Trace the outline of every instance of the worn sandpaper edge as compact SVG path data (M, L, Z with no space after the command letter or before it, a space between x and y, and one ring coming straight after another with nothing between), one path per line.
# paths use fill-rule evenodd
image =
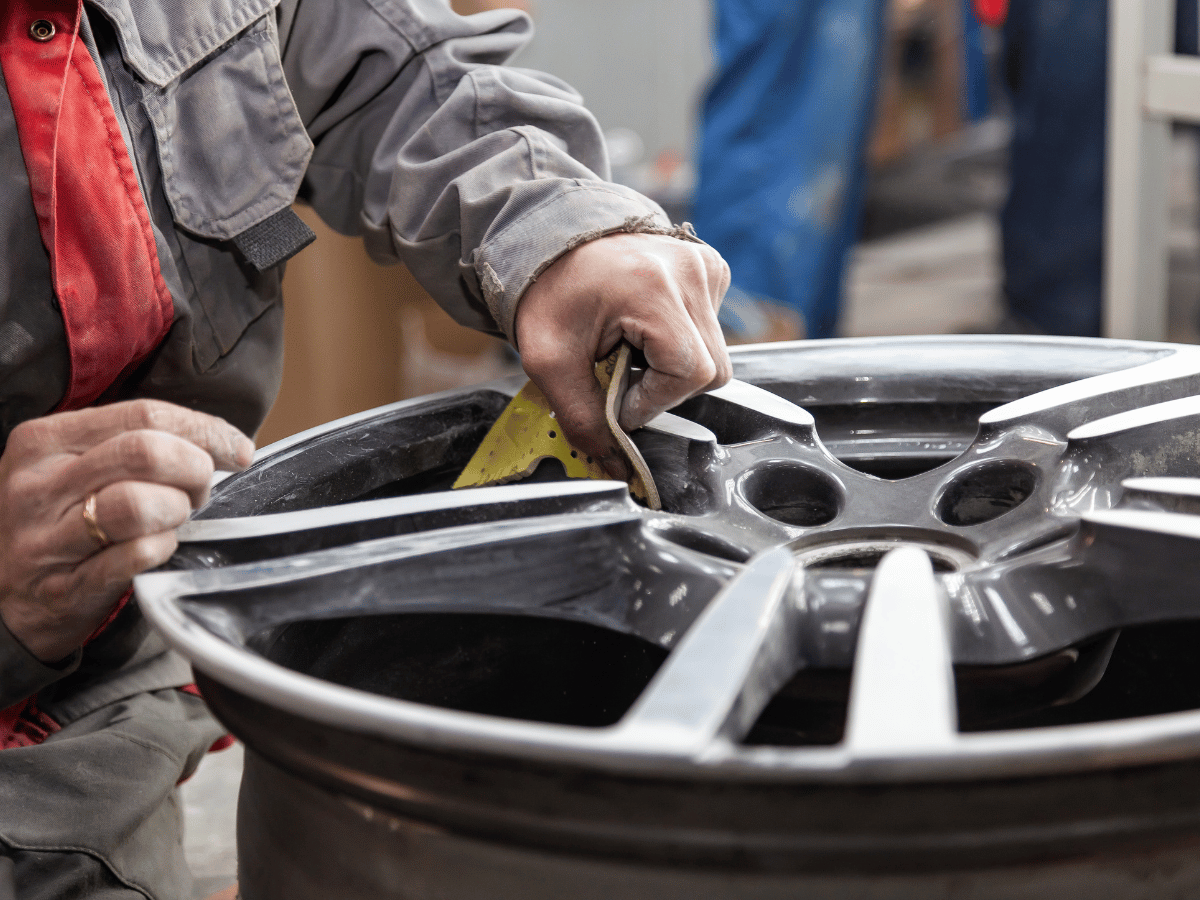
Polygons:
M640 481L648 508L661 511L661 499L652 475L640 451L619 423L620 408L627 389L631 367L632 347L627 341L622 341L619 346L606 396L605 413L609 429L632 467L631 492L635 488L633 480Z

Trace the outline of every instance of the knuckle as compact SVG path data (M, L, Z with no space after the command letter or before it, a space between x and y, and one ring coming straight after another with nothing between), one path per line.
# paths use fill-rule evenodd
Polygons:
M143 502L140 491L133 483L123 482L111 486L104 491L103 506L97 518L102 517L111 533L124 535L130 538L142 535L153 528L152 516L147 503Z
M172 529L183 523L191 512L191 505L187 495L181 491L168 488L158 488L145 490L137 506L137 518L140 534L152 534Z
M719 271L723 268L727 268L724 258L716 249L707 244L692 244L699 252L707 268L710 268Z
M708 245L696 245L700 262L701 270L706 280L710 283L714 280L722 284L730 275L729 266L721 254Z
M22 457L37 452L38 448L45 446L49 442L50 432L54 426L43 418L22 421L11 431L6 449Z
M18 469L10 474L4 487L6 506L13 509L18 509L28 506L30 501L36 501L40 498L44 499L46 486L45 481L38 473L25 469Z
M129 562L130 570L135 573L144 572L158 564L157 542L151 541L144 538L139 538L132 542L129 555Z
M127 412L126 426L131 430L164 430L169 427L174 418L172 414L173 408L164 402L150 399L137 399L130 402Z
M718 366L711 356L706 354L699 357L691 374L691 380L693 385L704 386L711 384L718 375Z
M134 471L143 473L153 471L160 461L162 453L161 442L156 432L149 430L137 430L128 432L121 436L119 449L122 461Z
M127 541L177 528L186 521L192 510L191 498L185 492L173 487L147 484L143 482L126 481L108 487L104 493L104 520L113 533L124 535Z
M721 353L716 361L715 372L713 387L718 387L725 384L731 379L733 374L731 360L727 354Z
M195 414L199 417L195 420L197 434L200 440L200 446L221 447L228 444L232 428L221 420L205 416L201 418L202 414Z
M128 559L131 572L135 574L149 570L167 561L177 546L177 541L172 533L159 533L142 537L131 542Z
M207 453L197 454L194 464L195 467L196 483L206 485L215 473L216 470L213 458Z
M20 423L15 426L10 433L7 446L11 450L19 451L31 443L32 433L37 427L36 422L32 420L28 420Z
M646 265L640 270L645 280L655 286L661 288L678 283L680 275L694 267L694 261L690 254L681 258L667 258L655 256L649 258Z
M9 447L19 446L28 443L30 435L30 431L36 427L35 420L27 420L17 424L11 431L8 442Z

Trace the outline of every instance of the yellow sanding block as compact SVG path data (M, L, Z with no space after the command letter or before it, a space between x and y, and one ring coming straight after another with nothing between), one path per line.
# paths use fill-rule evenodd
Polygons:
M454 489L508 483L528 477L542 460L553 458L561 463L568 477L605 479L609 477L598 463L570 444L560 428L545 396L532 382L528 382L501 413L454 484ZM596 376L606 393L606 419L609 428L631 466L630 493L652 509L661 509L661 502L651 474L640 452L618 423L621 401L628 386L632 348L627 342L621 342L613 352L596 366Z

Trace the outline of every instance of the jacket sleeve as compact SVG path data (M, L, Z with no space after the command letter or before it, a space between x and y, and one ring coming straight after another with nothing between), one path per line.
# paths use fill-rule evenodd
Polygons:
M78 650L66 660L56 665L44 664L34 656L13 636L0 619L0 710L6 709L70 674L78 668L82 653Z
M300 194L336 231L360 235L378 262L403 261L431 294L461 323L511 336L518 298L537 275L566 250L602 234L621 231L669 232L670 224L658 205L633 191L607 181L609 170L600 128L572 88L549 75L500 66L531 38L532 24L524 14L505 9L461 18L441 0L340 0L336 3L287 0L280 6L279 29L286 78L316 149Z

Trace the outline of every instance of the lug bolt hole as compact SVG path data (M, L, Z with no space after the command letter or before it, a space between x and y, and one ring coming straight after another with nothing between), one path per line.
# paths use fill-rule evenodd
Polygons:
M1034 491L1038 478L1033 469L1019 462L1001 461L977 466L959 473L946 487L937 503L936 512L940 520L951 526L963 527L981 524L997 518L1022 504Z
M840 511L841 499L839 488L830 477L813 469L798 464L765 464L748 475L743 483L743 491L747 501L762 513L785 524L802 527L814 527L830 523Z

